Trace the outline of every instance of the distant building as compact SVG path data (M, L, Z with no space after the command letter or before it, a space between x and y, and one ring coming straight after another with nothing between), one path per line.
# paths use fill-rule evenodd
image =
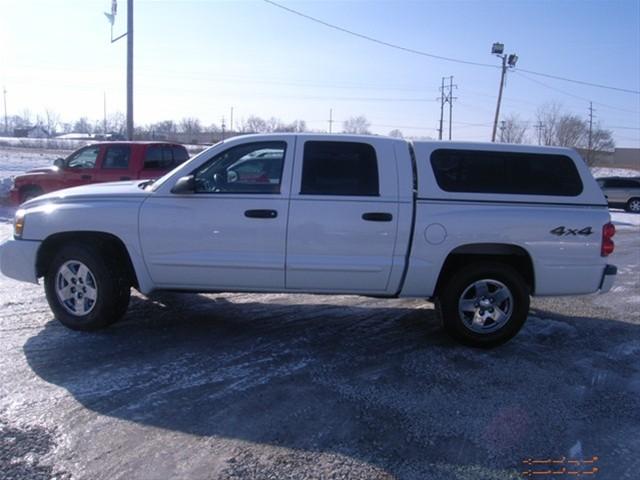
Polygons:
M39 125L35 125L37 126L33 126L18 128L14 128L14 137L25 138L49 138L49 134L46 129Z
M605 167L626 168L631 168L640 169L640 148L615 148L612 152L593 152L593 165ZM583 158L587 158L587 151L579 148L579 152Z

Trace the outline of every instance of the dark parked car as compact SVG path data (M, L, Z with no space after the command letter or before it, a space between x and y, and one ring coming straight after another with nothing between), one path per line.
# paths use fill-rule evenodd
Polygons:
M13 186L10 192L11 203L16 205L43 194L60 189L94 183L129 180L158 178L188 159L189 155L184 146L178 144L163 142L130 142L121 141L97 143L80 148L65 158L57 158L53 166L35 169L15 177Z
M640 177L603 177L596 180L601 187L610 207L623 208L630 212L636 213L640 213Z

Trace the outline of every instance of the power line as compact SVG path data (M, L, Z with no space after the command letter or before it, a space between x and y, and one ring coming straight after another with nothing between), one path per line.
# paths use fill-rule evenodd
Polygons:
M549 85L545 83L530 77L524 74L519 71L521 69L516 69L515 73L521 77L544 87L555 91L574 98L584 101L590 101L588 98L577 95ZM615 106L600 102L594 102L593 103L600 106L628 113L632 113L636 114L640 112Z
M293 14L304 18L332 29L381 45L391 48L418 55L451 62L491 68L496 68L495 65L458 59L434 54L380 40L370 36L356 32L350 30L327 22L312 16L303 13L280 4L271 0L263 0L264 2Z
M303 13L280 4L271 0L263 0L264 2L293 14L335 30L369 41L384 46L409 53L426 57L462 64L492 68L500 68L491 64L469 61L445 56L437 55L412 48L406 47L388 42L363 34L350 30ZM640 95L640 90L635 90L578 80L551 74L522 69L517 69L523 72L567 82L605 89Z
M595 83L578 80L555 75L547 74L519 68L518 71L525 72L531 74L572 83L584 85L598 88L611 90L640 95L640 90L634 90L625 88L617 87Z

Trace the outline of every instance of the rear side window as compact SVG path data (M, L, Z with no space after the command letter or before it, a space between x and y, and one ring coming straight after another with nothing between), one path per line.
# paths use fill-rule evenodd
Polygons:
M130 153L130 147L124 145L108 146L105 152L104 159L102 163L102 169L126 169L129 167Z
M175 145L171 147L171 148L173 155L174 165L178 165L188 160L189 156L187 151L184 147L176 145Z
M182 163L188 159L188 153L184 147L175 145L151 145L146 149L144 161L144 169L170 169Z
M301 186L301 194L322 195L379 196L379 183L377 159L374 148L370 144L353 142L315 141L309 141L305 143Z
M580 176L571 158L562 155L466 150L440 149L431 153L431 164L439 187L444 191L453 192L534 195L577 196L582 192L583 188Z

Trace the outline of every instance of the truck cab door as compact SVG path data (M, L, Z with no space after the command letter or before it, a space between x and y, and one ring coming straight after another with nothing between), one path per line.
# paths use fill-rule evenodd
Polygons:
M95 178L97 170L97 164L102 149L100 145L90 145L71 154L65 161L62 173L62 180L63 188L78 186L96 182Z
M295 143L295 135L271 136L266 140L237 141L214 151L211 157L189 172L193 175L193 191L189 193L172 193L168 190L156 192L145 201L140 210L140 235L145 262L154 283L160 288L235 291L280 291L284 290L286 229L289 205L289 190ZM249 163L254 171L250 176L241 174Z
M399 223L398 188L396 162L393 145L389 142L358 138L328 141L325 137L303 137L298 140L293 178L288 227L286 282L287 290L322 292L369 293L385 294L392 293L399 283L398 274L405 260L394 255ZM410 221L404 227L410 230Z

